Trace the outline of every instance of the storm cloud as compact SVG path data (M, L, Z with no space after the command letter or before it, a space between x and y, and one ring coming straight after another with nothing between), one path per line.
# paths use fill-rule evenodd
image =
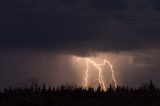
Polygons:
M44 81L48 82L48 84L58 85L66 82L70 82L76 84L81 84L83 75L83 73L76 73L75 68L73 69L71 57L74 56L86 56L101 53L107 54L112 53L111 57L115 59L114 69L120 74L119 77L121 84L127 84L134 85L153 79L159 86L160 64L160 23L160 0L0 0L0 88L6 86L35 77Z
M0 40L0 45L1 49L12 48L30 49L47 50L51 50L55 52L70 53L82 54L85 53L101 51L127 51L143 49L154 49L160 47L159 27L160 23L160 1L154 0L120 0L71 0L68 1L62 0L0 0Z

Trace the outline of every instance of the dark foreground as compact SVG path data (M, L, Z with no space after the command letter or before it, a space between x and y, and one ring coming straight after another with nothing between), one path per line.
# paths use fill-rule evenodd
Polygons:
M140 87L137 89L130 88L126 87L119 87L115 89L110 86L110 87L106 92L102 91L100 87L99 87L95 90L92 88L87 89L89 90L85 90L85 89L72 86L62 86L58 88L54 89L56 88L47 87L44 85L41 87L36 84L33 85L29 88L13 88L9 87L8 89L3 89L5 90L0 92L0 106L160 106L160 92L159 88L155 87L150 81L150 83L144 84Z

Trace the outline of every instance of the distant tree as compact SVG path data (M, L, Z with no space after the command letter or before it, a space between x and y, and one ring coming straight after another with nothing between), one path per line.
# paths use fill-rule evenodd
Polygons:
M114 90L111 84L110 85L108 89L108 93L109 91L110 93L114 91Z
M52 89L51 91L51 86L49 86L48 89L48 91L46 92L51 93Z
M151 79L149 89L153 91L154 90L156 89L155 85L153 83Z
M98 86L96 91L99 92L103 91L102 90L102 88L100 84L99 86Z
M43 84L42 89L42 93L45 93L46 91L46 84Z

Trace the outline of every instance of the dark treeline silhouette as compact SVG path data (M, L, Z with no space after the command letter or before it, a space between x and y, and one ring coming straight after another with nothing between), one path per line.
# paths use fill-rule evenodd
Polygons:
M83 89L82 87L71 86L67 85L56 88L52 87L46 87L45 83L41 86L40 86L36 83L33 84L29 87L25 87L19 88L21 87L14 88L10 87L0 91L0 106L65 106L115 106L160 106L160 91L158 87L156 87L151 81L148 83L143 84L138 88L134 88L126 86L119 86L115 88L110 85L110 87L106 90L108 91L103 91L100 86L95 89L94 90L91 86L87 89Z

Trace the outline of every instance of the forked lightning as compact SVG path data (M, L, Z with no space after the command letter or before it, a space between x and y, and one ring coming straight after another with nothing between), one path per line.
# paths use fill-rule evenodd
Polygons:
M114 87L117 88L117 84L118 84L115 77L115 72L114 72L112 64L106 59L104 59L103 63L99 64L96 63L96 62L89 58L79 58L79 57L75 60L77 61L81 61L79 60L85 61L86 67L84 80L85 82L84 83L84 87L87 88L88 86L88 82L89 72L90 66L93 66L97 69L95 70L98 70L98 79L99 85L103 88L101 89L106 90L106 87L104 81L102 70L102 66L108 65L110 68L110 70L112 74L112 80L114 83Z

